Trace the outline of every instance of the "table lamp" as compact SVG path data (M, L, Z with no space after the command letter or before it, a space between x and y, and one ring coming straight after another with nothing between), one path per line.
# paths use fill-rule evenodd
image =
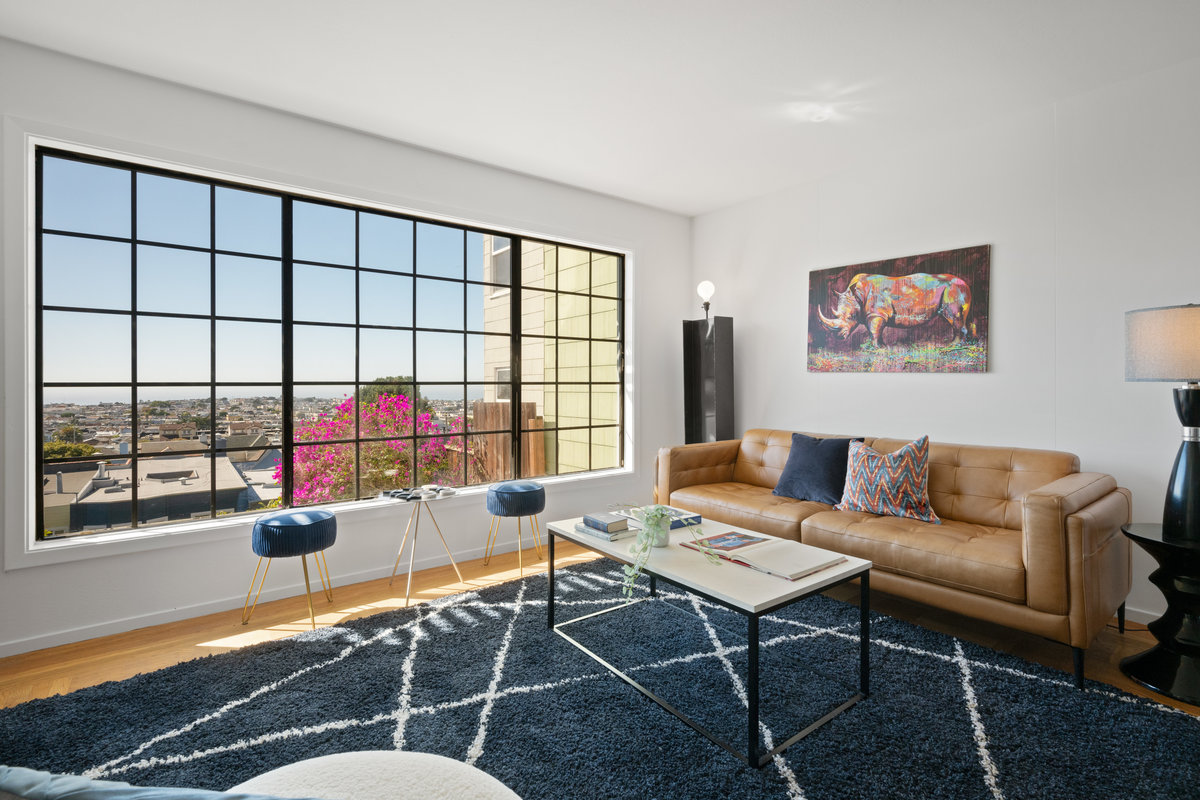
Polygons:
M1200 304L1140 309L1126 312L1126 381L1175 381L1184 384L1174 390L1175 405L1183 430L1182 440L1171 473L1164 507L1163 522L1163 539L1200 541L1200 382Z

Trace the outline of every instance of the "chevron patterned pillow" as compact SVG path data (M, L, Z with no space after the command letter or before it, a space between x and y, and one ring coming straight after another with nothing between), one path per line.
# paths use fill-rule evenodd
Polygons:
M928 497L928 468L929 446L928 437L924 436L889 454L883 454L858 441L852 441L849 446L846 480L842 499L834 509L861 511L882 515L911 518L937 524L941 522L930 505Z

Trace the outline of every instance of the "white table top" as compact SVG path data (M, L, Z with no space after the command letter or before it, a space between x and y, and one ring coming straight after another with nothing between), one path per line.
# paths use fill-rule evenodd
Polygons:
M747 612L757 613L776 608L799 596L808 594L843 580L872 566L872 562L847 555L845 561L798 580L791 581L724 560L714 565L700 552L684 547L679 543L693 538L693 532L684 527L671 530L671 543L666 547L652 549L646 568L662 578L687 588L693 588ZM633 563L633 556L629 551L634 541L633 537L611 542L576 531L575 526L582 517L548 523L547 527L555 534L622 563ZM719 522L704 520L700 536L707 536L735 531L771 538L778 538Z

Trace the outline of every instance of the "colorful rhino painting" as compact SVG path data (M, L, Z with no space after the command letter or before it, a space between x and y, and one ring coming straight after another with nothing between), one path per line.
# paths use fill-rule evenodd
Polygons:
M819 271L810 273L809 370L826 372L877 371L986 372L987 296L991 247L983 246Z

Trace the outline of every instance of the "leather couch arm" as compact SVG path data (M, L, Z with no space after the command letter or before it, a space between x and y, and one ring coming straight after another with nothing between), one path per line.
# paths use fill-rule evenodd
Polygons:
M1070 610L1071 589L1069 556L1082 557L1077 549L1068 546L1067 519L1119 490L1114 478L1108 474L1083 472L1069 475L1027 493L1023 500L1023 552L1027 578L1027 604L1033 609L1058 614L1067 614ZM1119 515L1114 510L1102 518L1108 526L1105 535L1120 535L1119 526L1128 521L1128 503L1110 504L1110 508L1126 507L1125 519L1116 520Z
M660 448L657 458L657 475L654 493L655 502L669 505L671 493L678 489L693 485L731 481L741 443L740 439L714 442L705 442Z

